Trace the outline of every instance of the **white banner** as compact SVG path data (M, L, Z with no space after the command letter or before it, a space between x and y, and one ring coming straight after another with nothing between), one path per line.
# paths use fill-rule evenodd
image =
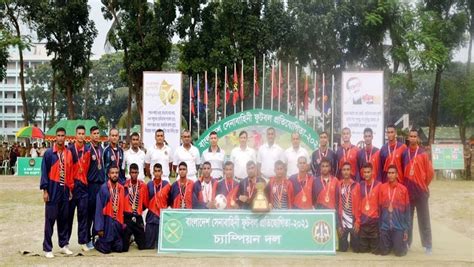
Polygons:
M182 73L167 72L143 72L143 135L142 139L146 148L152 147L155 143L155 130L162 129L165 134L165 139L173 152L180 144L181 111L182 95Z
M363 130L370 127L374 132L373 144L379 148L383 145L384 137L384 94L383 71L375 71L373 72L343 72L342 77L342 101L341 105L342 111L342 127L350 127L352 135L351 141L354 145L363 140Z

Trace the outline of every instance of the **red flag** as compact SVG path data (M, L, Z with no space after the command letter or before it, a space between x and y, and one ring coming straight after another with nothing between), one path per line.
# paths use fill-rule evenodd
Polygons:
M259 96L259 91L258 76L258 72L256 64L254 66L254 82L255 92L255 96Z
M218 79L216 80L217 86L216 85L217 89L215 90L217 90L216 94L215 105L217 107L219 107L221 103L219 102L221 102L220 95L220 90L219 81Z
M194 91L192 87L192 83L190 81L190 85L189 89L190 93L191 105L190 110L191 108L191 112L194 116L195 115L194 100Z
M237 71L236 64L234 64L234 68L233 85L233 105L237 105L236 104L239 99L239 90L238 76Z
M304 92L305 90L304 102L304 106L305 112L307 112L309 107L308 104L308 77L306 74L305 81L305 85Z
M228 103L230 99L230 95L231 93L229 87L229 83L228 78L229 77L225 76L225 84L226 88L225 89L226 93L225 98L225 102Z
M208 85L207 74L207 70L205 73L205 83L204 98L203 103L206 107L208 104Z
M275 78L274 67L272 64L271 77L271 82L272 86L273 98L276 98L278 95L278 86L275 81Z
M317 99L318 93L318 87L317 80L317 76L316 73L314 77L315 79L314 83L315 97L314 95L315 103L315 108L317 111L318 107Z

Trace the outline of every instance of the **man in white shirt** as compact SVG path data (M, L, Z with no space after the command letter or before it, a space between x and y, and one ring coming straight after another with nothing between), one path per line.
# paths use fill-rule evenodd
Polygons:
M211 172L211 177L215 179L221 179L223 176L223 169L225 157L225 151L218 146L218 136L216 132L212 131L209 135L210 146L209 149L204 150L202 156L202 162L210 162L212 171Z
M293 132L291 136L291 138L292 146L285 150L284 154L285 158L285 162L287 165L287 172L288 176L290 176L299 172L297 165L298 163L298 159L302 156L306 158L307 162L309 162L309 155L307 150L300 145L300 134L297 132Z
M184 161L187 165L187 177L194 182L197 180L197 170L199 169L200 161L200 156L199 151L196 147L191 144L191 134L189 130L183 131L181 136L182 140L182 145L175 150L173 161L173 169L176 170L179 163Z
M32 148L30 150L30 157L33 158L34 158L38 157L38 153L37 149L38 149L37 143L34 143Z
M131 146L129 149L124 152L124 159L122 169L126 169L126 177L130 179L130 175L129 173L130 169L130 165L134 163L138 165L139 170L138 179L139 179L143 181L145 177L145 153L144 151L140 149L140 137L138 133L134 132L131 136Z
M153 174L153 167L156 163L160 163L162 167L162 174L161 179L169 182L169 177L172 166L172 154L171 150L165 143L165 137L163 129L157 129L155 132L155 138L156 144L152 147L148 148L146 153L145 160L145 170L148 177L152 178L151 174Z
M266 136L267 142L260 147L257 156L257 165L262 177L263 178L268 181L270 177L275 176L275 162L279 160L284 161L284 151L279 145L275 144L276 134L275 128L271 127L266 130Z
M256 162L256 154L255 150L247 146L248 135L246 131L241 131L239 134L239 141L240 145L234 148L231 152L230 160L234 163L234 174L237 180L241 181L247 177L247 172L246 170L247 162L252 161Z

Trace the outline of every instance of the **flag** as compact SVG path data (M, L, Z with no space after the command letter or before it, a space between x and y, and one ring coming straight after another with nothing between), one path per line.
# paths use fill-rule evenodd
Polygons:
M305 79L305 85L304 92L305 90L304 102L304 106L305 112L308 112L308 107L309 109L308 102L308 77L306 74Z
M240 92L240 100L243 101L244 101L244 70L243 61L242 59L241 71L241 75Z
M275 82L275 76L274 69L274 65L272 65L271 74L272 93L273 98L276 98L278 95L278 87L276 83Z
M315 72L314 79L314 87L315 93L314 97L315 101L315 109L318 110L317 98L318 94L318 88L317 79L317 75Z
M254 64L254 89L255 87L254 94L255 96L259 96L259 91L258 76L258 72L256 64Z
M283 86L284 83L282 74L281 61L279 63L279 80L278 78L279 83L278 85L279 97L282 98L284 93Z
M194 92L192 84L192 83L191 81L189 86L190 96L190 109L192 114L195 115L194 98Z
M226 94L225 99L225 103L228 103L230 99L230 94L231 94L229 86L228 78L226 74L225 76L225 85L226 89L225 87Z
M208 103L208 85L207 74L207 70L205 73L205 87L204 96L203 103L206 107L207 109Z
M234 68L233 85L233 105L235 106L237 102L239 99L239 82L237 71L236 65L234 62Z
M216 93L215 106L218 107L221 105L220 92L219 80L217 79L217 75L216 78Z

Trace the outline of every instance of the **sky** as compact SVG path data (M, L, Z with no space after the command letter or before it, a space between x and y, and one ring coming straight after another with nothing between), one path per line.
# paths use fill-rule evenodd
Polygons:
M105 20L102 14L101 10L102 4L100 0L87 0L91 8L90 13L90 18L95 22L97 30L98 30L98 34L94 42L92 50L94 55L92 59L97 59L106 52L105 51L104 47L106 36L112 22L111 20ZM466 46L459 49L454 53L453 61L458 61L465 62L467 61L468 49L466 41ZM178 41L178 37L174 37L173 40L174 43Z

